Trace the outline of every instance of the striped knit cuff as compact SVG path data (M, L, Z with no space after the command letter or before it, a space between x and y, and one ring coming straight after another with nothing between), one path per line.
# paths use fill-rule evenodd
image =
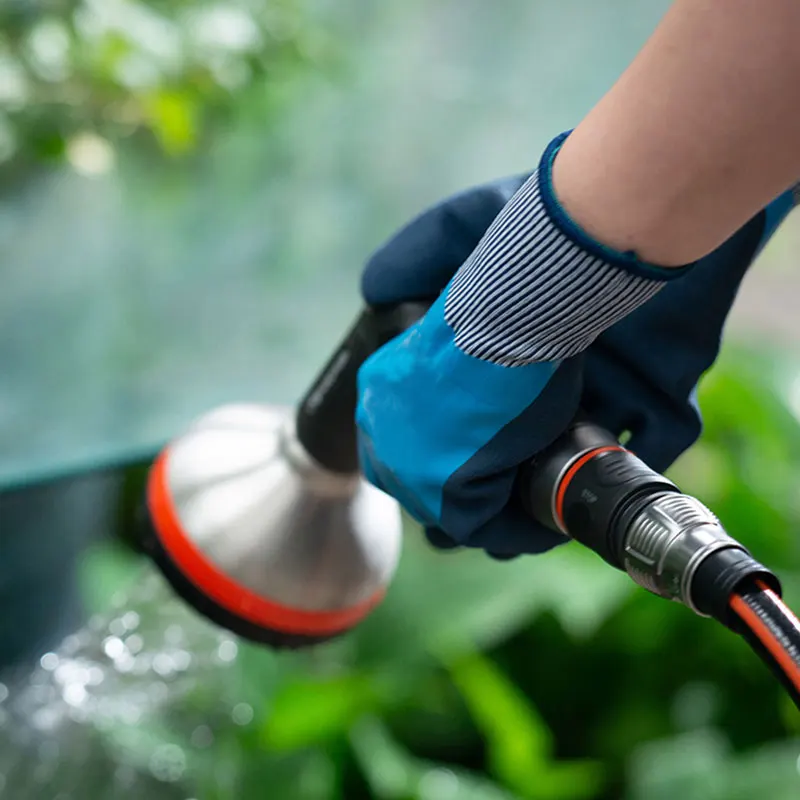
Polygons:
M554 195L551 182L552 164L568 133L556 138L546 150L537 171L522 186L491 225L473 253L455 275L447 292L444 318L454 331L457 347L472 356L507 366L563 360L584 351L602 332L656 294L666 282L684 274L691 266L666 269L641 262L635 254L616 251L594 240L568 216Z

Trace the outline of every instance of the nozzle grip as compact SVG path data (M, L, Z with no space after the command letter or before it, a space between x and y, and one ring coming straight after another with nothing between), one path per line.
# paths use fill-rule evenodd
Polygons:
M343 474L355 473L360 469L356 443L355 412L357 401L357 373L364 361L381 346L402 332L424 315L429 305L415 302L380 308L365 307L299 404L295 420L298 439L311 457L326 469Z

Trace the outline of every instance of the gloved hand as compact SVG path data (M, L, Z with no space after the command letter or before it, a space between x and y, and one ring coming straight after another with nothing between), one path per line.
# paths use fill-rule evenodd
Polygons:
M372 356L360 371L357 418L361 464L368 479L394 496L425 526L430 540L439 547L462 545L480 547L498 558L545 551L566 539L528 519L511 495L517 467L560 435L581 405L592 419L618 435L629 429L633 435L628 447L661 472L698 438L702 424L693 393L700 377L717 356L724 323L747 268L794 204L791 191L781 196L716 251L687 270L662 271L593 243L566 218L549 188L549 167L561 140L556 140L533 175L504 180L451 198L411 222L370 258L362 279L363 298L373 307L411 300L435 301L426 318ZM579 265L584 291L575 291L575 264Z

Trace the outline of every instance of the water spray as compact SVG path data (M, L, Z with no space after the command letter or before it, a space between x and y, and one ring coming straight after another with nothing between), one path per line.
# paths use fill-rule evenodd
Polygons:
M304 647L344 634L364 619L381 600L393 576L401 552L401 512L395 500L366 483L359 473L354 416L358 368L374 350L417 320L426 310L421 303L364 310L295 410L255 405L225 406L201 418L162 452L150 471L147 493L147 526L143 544L177 592L200 613L241 636L276 647ZM588 547L651 593L680 603L702 616L713 618L744 637L779 678L800 709L800 623L782 602L780 580L728 534L710 510L640 460L606 431L580 416L557 442L519 469L516 500L538 521Z

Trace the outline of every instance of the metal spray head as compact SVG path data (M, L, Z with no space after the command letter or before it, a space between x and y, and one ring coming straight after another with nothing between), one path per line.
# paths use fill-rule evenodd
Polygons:
M160 453L148 475L144 546L176 590L191 605L214 622L246 638L280 647L299 647L317 643L351 630L380 602L395 571L401 551L401 509L392 498L368 484L359 473L354 419L357 371L365 359L385 341L402 331L425 311L422 305L408 305L381 312L367 310L361 315L296 410L258 405L229 405L206 414Z

